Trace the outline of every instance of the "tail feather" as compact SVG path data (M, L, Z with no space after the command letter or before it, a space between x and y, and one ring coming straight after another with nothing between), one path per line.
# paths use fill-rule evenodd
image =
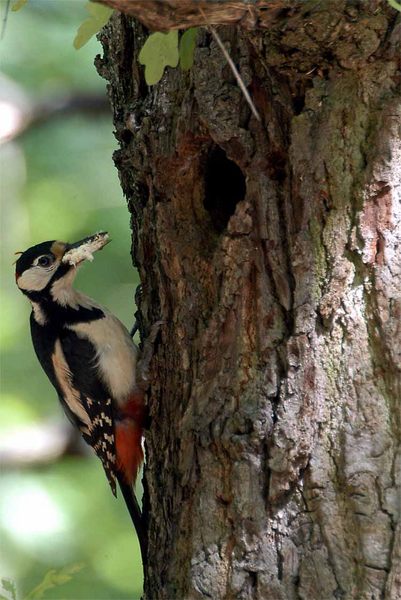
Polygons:
M138 472L143 461L142 436L143 431L142 426L145 410L143 402L143 392L139 393L133 393L130 399L121 411L122 413L121 417L115 421L115 441L117 477L120 488L138 536L141 552L143 565L146 561L146 534L143 519L140 508L134 493L133 488Z
M146 539L146 533L142 515L139 505L131 485L126 483L123 478L118 477L119 485L138 537L143 565L146 565L146 552L147 548Z

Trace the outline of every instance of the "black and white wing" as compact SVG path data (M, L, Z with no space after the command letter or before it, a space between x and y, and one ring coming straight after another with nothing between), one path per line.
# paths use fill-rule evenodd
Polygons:
M116 482L115 467L116 461L113 408L111 397L98 375L96 350L89 340L79 337L75 332L68 329L63 329L55 344L53 355L53 364L58 384L60 399L67 415L80 430L85 440L95 451L97 455L101 460L114 496L116 494Z

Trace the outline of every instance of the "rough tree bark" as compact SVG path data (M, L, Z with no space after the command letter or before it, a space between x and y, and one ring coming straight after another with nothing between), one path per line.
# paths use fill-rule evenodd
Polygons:
M149 526L149 561L145 574L145 597L149 600L194 598L303 600L401 598L400 486L401 296L400 101L398 59L400 26L397 14L385 1L354 2L330 0L292 4L291 9L277 12L269 29L244 30L240 25L218 27L263 120L259 124L252 115L221 52L206 28L199 32L192 72L170 69L157 86L147 88L137 56L148 32L131 17L117 13L101 35L105 56L96 60L100 73L107 78L119 147L115 160L132 217L133 257L144 285L139 308L147 326L160 317L166 320L153 362L150 401L151 425L146 437L145 508Z

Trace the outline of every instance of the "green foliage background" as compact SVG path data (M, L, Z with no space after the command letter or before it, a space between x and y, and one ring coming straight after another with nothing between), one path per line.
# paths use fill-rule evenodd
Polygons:
M75 240L101 229L109 230L113 242L91 263L83 266L77 278L77 287L109 307L128 326L132 324L134 309L133 296L137 282L129 258L130 243L129 218L111 156L116 144L112 132L112 117L95 114L91 117L80 115L52 119L28 130L15 140L1 146L1 274L2 278L0 355L1 363L0 441L23 435L24 428L48 422L65 422L54 391L40 369L33 352L29 332L29 305L14 284L14 252L48 239ZM1 541L0 576L16 582L19 600L28 595L52 569L68 569L78 563L83 563L70 580L42 593L45 599L130 599L141 596L142 578L138 547L123 501L112 498L100 463L89 453L87 457L69 457L52 464L35 468L11 469L3 464L0 495ZM72 43L77 29L87 16L84 0L31 0L21 11L9 14L5 37L0 44L2 72L21 86L32 101L66 93L105 92L105 82L100 79L93 65L94 56L101 51L99 44L94 38L78 53Z

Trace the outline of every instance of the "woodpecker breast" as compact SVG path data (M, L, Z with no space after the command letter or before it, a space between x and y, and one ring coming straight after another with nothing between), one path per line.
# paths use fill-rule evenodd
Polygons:
M127 331L118 319L104 309L104 318L99 320L78 323L68 326L82 339L87 339L93 344L95 351L95 359L99 372L99 376L118 405L123 406L127 401L131 393L136 389L136 377L135 379L137 356L137 349Z

